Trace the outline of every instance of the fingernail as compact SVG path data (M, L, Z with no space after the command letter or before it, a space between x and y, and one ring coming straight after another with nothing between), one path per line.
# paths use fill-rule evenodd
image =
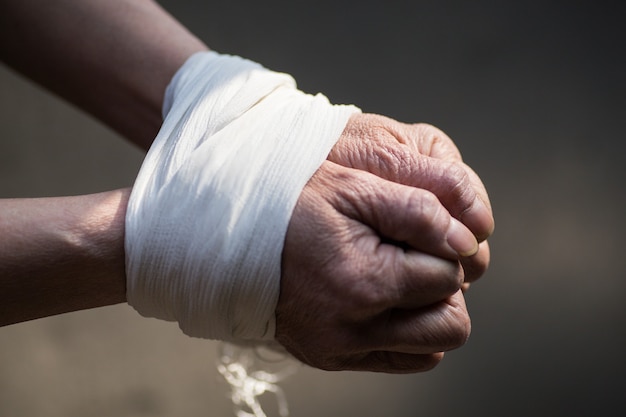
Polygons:
M453 218L451 218L447 236L447 243L461 256L466 257L474 255L478 250L478 243L475 237L470 230L457 220Z
M490 210L480 197L477 196L472 207L461 216L461 220L474 234L481 242L492 234L494 230L494 225L493 216Z

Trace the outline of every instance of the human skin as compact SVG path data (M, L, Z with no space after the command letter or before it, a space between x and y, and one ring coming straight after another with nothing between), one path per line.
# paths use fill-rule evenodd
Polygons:
M73 311L121 303L126 301L124 242L124 220L130 188L82 196L10 199L0 199L0 314L0 326Z
M289 224L283 262L283 274L291 278L282 282L277 314L277 340L302 361L316 367L329 370L361 370L400 373L426 371L437 365L443 357L443 352L463 345L469 336L471 326L462 291L485 272L489 262L489 249L485 238L493 232L494 223L486 192L477 175L465 165L452 141L440 130L425 124L406 125L382 116L365 114L353 117L328 158L303 192L293 215L307 220ZM304 258L300 253L307 248L310 252Z
M495 225L489 198L483 183L475 172L463 162L460 152L452 140L443 132L434 126L423 123L411 124L400 123L392 119L379 115L364 114L353 117L340 138L328 156L329 160L348 167L364 170L391 181L431 191L443 204L453 217L458 219L472 231L479 243L479 252L473 256L460 258L464 268L466 287L485 272L489 264L490 252L486 239L493 233Z
M482 182L462 161L451 140L422 125L406 125L375 115L354 115L327 159L304 188L291 219L285 242L280 298L277 308L277 339L300 360L323 369L353 369L392 372L414 372L429 369L441 360L442 352L462 345L469 335L469 317L462 297L461 286L480 277L489 263L489 250L485 240L493 230L493 218ZM173 74L192 53L209 49L151 0L63 0L48 2L2 0L0 4L0 55L7 64L94 116L142 148L147 150L160 125L163 93ZM125 302L124 245L124 217L130 188L85 196L0 200L0 324L8 324L71 311Z

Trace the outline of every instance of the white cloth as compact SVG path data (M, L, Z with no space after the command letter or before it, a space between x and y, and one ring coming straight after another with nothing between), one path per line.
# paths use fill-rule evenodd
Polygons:
M196 337L235 341L272 339L275 331L274 312L279 296L281 255L288 223L302 188L322 163L337 140L351 115L360 110L352 106L332 106L323 95L310 96L296 89L295 82L289 75L270 71L253 62L237 57L205 52L193 55L176 74L167 89L164 107L164 123L145 159L132 191L126 217L126 262L128 302L142 315L178 322L184 333Z

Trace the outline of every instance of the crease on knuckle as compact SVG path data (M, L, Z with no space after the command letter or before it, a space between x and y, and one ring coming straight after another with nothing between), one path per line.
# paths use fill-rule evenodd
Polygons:
M448 312L449 313L447 331L448 336L446 341L449 349L454 349L460 347L466 343L470 336L471 332L471 321L469 315L464 311L456 307L452 307Z
M376 156L371 167L377 170L381 173L384 173L386 178L390 180L398 181L402 180L401 172L406 171L406 167L410 167L416 164L416 158L407 145L399 143L393 143L393 146L385 144L379 148Z
M447 170L450 178L452 178L448 193L453 199L452 203L456 210L456 215L460 217L472 207L476 198L476 194L466 171L460 164L452 163Z
M459 308L452 306L447 306L446 310L440 313L439 318L425 327L421 329L424 344L433 347L442 351L447 351L457 349L466 343L469 338L471 331L471 323L468 313Z

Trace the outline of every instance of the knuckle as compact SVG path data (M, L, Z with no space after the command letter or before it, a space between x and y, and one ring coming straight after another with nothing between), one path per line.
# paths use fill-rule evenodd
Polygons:
M460 215L471 208L476 198L476 194L466 170L459 163L450 163L446 169L446 173L448 176L447 187L448 189L447 194L451 205L455 210Z
M440 141L444 141L450 140L447 134L437 127L431 124L427 123L418 123L418 127L421 132L423 137L433 143Z
M378 175L381 174L389 179L395 180L404 167L409 166L415 162L415 152L411 146L400 140L394 132L393 123L390 124L391 120L386 118L375 117L370 119L368 124L362 128L361 134L358 136L365 139L359 141L359 148L364 149L364 159L367 170Z
M471 187L470 179L464 167L457 163L450 163L446 170L449 176L453 191L454 195L461 196Z
M457 160L461 160L461 155L458 149L450 137L440 129L430 124L424 123L419 123L414 125L418 133L418 139L420 148L425 150L425 153L432 156L439 157L452 158Z
M426 327L422 329L424 338L423 341L424 345L442 351L447 351L456 349L464 345L469 338L471 331L471 321L469 315L465 309L449 305L439 313L441 314L437 320Z
M460 347L466 343L470 336L471 332L471 321L467 313L456 314L454 320L452 320L450 325L448 329L449 330L447 339L448 347L452 349Z
M375 158L368 158L368 170L376 174L381 175L389 180L400 181L406 168L412 166L416 163L416 157L408 146L395 142L382 142L382 138L375 148Z

